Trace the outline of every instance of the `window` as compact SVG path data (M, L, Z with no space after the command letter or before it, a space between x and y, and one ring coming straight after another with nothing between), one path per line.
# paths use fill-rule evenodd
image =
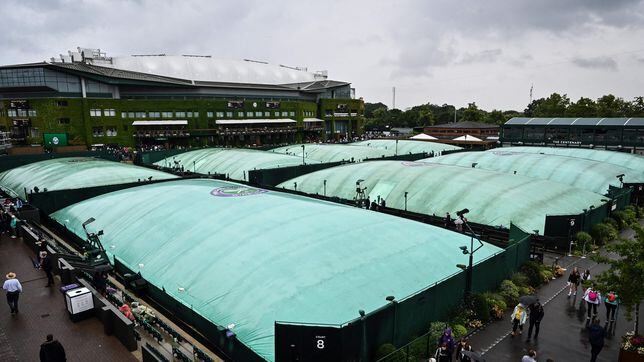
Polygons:
M117 128L115 127L108 126L106 129L106 136L111 137L117 136Z
M175 116L177 117L184 118L186 117L186 112L184 111L177 111L179 112L175 112Z
M266 111L265 113L264 111L264 116L266 117L270 117L270 112Z
M198 118L199 116L199 112L195 112L197 111L193 112L193 116L194 118Z
M114 117L116 113L114 109L104 109L103 112L104 116L110 117Z
M331 110L327 110L329 109L325 110L325 116L331 116L333 115L333 111Z
M244 112L239 112L237 113L238 117L243 118L244 116Z
M173 112L161 112L161 117L164 118L172 118L173 116Z
M37 114L36 110L31 109L27 111L29 112L28 113L29 117L36 117L37 115Z
M135 112L128 112L128 118L134 118L135 116Z
M40 137L40 132L38 128L31 128L30 130L30 134L32 138L36 138Z
M187 117L190 118L194 117L193 116L193 112L189 111L187 113Z
M148 112L148 118L159 118L161 117L161 113L159 112Z
M216 112L217 119L218 118L223 118L224 116L224 112Z
M146 118L146 112L135 112L135 118Z
M210 111L208 111L207 114L207 118L213 118L214 114L214 112Z
M289 116L292 117L296 116L295 115L295 112L291 111L290 113L289 111Z
M21 117L27 117L27 110L23 109L18 109L17 112L18 112L18 116Z
M233 116L233 112L229 112L231 111L227 112L226 113L226 117L228 118L232 118Z
M100 117L101 115L101 110L99 109L90 109L90 116L93 117Z
M103 128L102 126L100 127L93 127L92 129L92 133L93 137L102 137L103 135Z
M257 111L256 113L255 111L255 117L262 117L262 113L263 114L261 111Z
M246 117L253 117L253 113L252 111L248 111L247 113L246 111Z
M279 111L275 111L274 114L275 117L279 117L280 113Z
M9 109L7 112L8 116L11 117L17 117L17 111L14 109Z
M58 121L59 124L62 125L70 124L70 119L68 118L59 118Z
M288 116L288 112L284 111L281 113L282 118L283 117L287 117Z
M63 107L64 106L68 106L68 102L65 100L61 100L56 102L57 106Z
M125 112L121 112L121 118L127 118L127 113Z

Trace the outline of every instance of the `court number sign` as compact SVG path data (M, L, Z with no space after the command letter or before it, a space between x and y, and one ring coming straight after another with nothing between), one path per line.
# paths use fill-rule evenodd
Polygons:
M326 336L322 336L316 335L315 338L316 348L320 350L322 350L325 348L325 344Z

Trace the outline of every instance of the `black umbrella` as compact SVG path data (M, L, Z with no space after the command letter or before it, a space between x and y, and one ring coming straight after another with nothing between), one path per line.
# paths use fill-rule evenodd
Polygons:
M465 351L461 351L462 354L470 358L472 361L477 362L485 362L485 359L480 355L482 354L475 352L471 351L467 351L463 350Z
M538 298L534 295L524 295L526 296L522 296L519 298L519 302L525 306L528 306L537 302Z

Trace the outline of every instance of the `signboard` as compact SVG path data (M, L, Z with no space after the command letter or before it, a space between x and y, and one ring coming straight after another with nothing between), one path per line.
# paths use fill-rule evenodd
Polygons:
M94 308L93 300L93 296L91 292L86 288L78 288L65 292L66 299L66 303L68 311L72 315L80 313Z
M336 327L308 325L300 325L280 324L279 322L275 324L275 346L276 360L281 361L303 361L320 362L346 360L342 356L341 329Z
M29 102L26 100L11 100L10 102L10 106L8 107L12 108L29 109Z
M45 133L43 134L44 140L44 145L48 147L68 146L67 135L66 133Z

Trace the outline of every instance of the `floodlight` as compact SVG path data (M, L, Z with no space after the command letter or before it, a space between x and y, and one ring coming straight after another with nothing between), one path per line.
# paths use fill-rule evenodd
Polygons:
M469 252L467 246L460 246L462 247L458 247L461 249L463 254L469 254Z
M466 214L469 213L469 209L465 208L459 211L457 211L457 216L462 217Z
M359 311L359 315L362 317L364 317L366 314L364 310L360 309Z
M466 270L467 268L467 266L463 264L457 264L456 267L461 268L459 269Z
M393 296L388 296L387 295L386 300L390 302L394 302L395 301L395 297Z
M89 219L85 221L82 225L83 229L86 229L86 226L95 221L95 218L91 217Z

